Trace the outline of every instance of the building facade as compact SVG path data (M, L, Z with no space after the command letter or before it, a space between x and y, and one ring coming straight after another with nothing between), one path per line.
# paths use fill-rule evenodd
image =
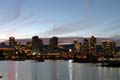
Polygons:
M33 36L32 39L32 52L35 53L40 53L40 50L42 50L41 47L42 49L41 45L41 41L42 42L39 38L38 36Z
M82 49L82 53L85 55L89 54L89 41L86 37L83 41Z
M92 55L95 55L96 53L96 39L93 35L90 39L89 46L89 51L91 52L88 52Z
M74 39L74 43L73 47L74 53L80 54L81 52L81 43L79 43L77 39Z
M52 37L49 41L49 47L50 51L55 51L58 47L58 37Z
M102 46L104 55L111 56L115 55L116 53L116 43L109 40L103 40L102 42Z
M9 37L9 45L12 46L16 46L17 42L16 43L15 37Z

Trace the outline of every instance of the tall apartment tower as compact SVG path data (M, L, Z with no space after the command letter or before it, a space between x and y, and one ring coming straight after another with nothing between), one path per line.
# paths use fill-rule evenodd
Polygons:
M37 36L33 36L32 39L32 49L33 53L39 53L39 47L40 49L39 41L39 37Z
M52 52L53 49L53 51L57 49L58 47L58 37L52 37L49 41L49 48Z
M96 39L93 35L90 39L89 50L91 55L92 53L93 55L96 54Z
M116 54L116 43L109 40L105 40L103 41L102 42L102 46L104 55L106 55L111 56Z
M43 45L43 40L41 39L39 39L39 50L40 52L43 51L43 47L44 43Z
M15 37L9 37L9 45L12 46L16 46L17 42L15 41Z
M74 39L74 48L73 46L74 53L80 53L81 51L81 43L79 43L77 39Z
M115 42L111 42L111 53L113 56L116 55L116 43Z
M82 47L83 51L84 56L85 55L89 54L89 41L86 37L83 41L83 49Z

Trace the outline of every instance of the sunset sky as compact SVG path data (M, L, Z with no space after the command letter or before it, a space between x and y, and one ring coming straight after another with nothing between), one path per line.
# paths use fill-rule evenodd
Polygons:
M14 36L17 38L30 38L35 35L37 35L40 37L50 37L54 36L63 37L70 37L74 36L83 37L87 37L93 35L94 35L97 37L118 37L120 34L120 0L0 0L0 39L8 39L8 37L13 36Z

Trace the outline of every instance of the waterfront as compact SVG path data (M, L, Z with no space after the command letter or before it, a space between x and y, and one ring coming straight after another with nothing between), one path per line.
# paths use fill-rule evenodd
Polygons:
M0 75L4 76L0 80L119 80L120 78L120 68L112 68L96 66L96 64L86 63L73 63L73 62L69 60L70 61L56 60L46 60L43 62L29 61L30 60L26 61L0 61Z

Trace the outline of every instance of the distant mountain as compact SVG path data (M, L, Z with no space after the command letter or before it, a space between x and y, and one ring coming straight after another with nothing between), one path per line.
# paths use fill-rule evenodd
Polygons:
M4 39L0 39L0 42L4 42L6 40Z
M120 39L120 35L115 35L113 36L110 37L113 38Z
M84 38L85 37L78 37L80 38L76 37L60 37L58 41L60 45L61 44L69 44L73 43L74 38L75 39L79 39L77 40L82 43ZM97 38L97 44L101 44L101 41L104 40L108 40L115 41L118 47L119 45L120 47L120 39L118 38ZM27 39L17 39L16 38L17 42L21 42L22 44L26 44L27 42L33 40L29 38ZM42 39L44 44L48 44L50 39L51 38L40 38ZM4 42L8 44L8 40L7 40ZM88 39L89 39L89 38L88 37Z

